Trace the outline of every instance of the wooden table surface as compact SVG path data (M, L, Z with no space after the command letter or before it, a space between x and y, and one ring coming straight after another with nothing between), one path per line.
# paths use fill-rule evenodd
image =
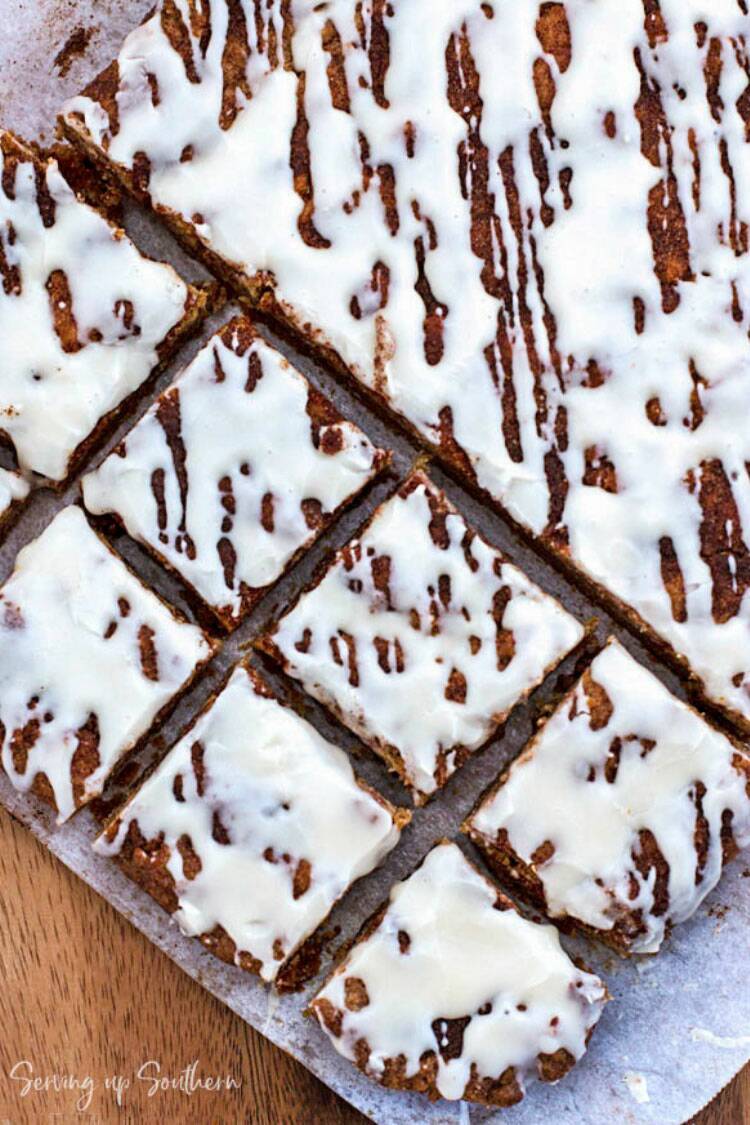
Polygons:
M0 1125L79 1120L76 1099L90 1097L86 1115L98 1122L208 1123L214 1121L246 1122L250 1125L354 1125L365 1121L299 1064L271 1045L184 974L94 892L53 858L31 835L0 809L0 971L4 988L0 998ZM750 1125L750 1066L696 1121L703 1125ZM160 1077L177 1078L196 1059L196 1076L232 1077L242 1085L220 1093L199 1089L191 1095L172 1089L150 1093L157 1063ZM68 1075L93 1079L93 1090L25 1090L28 1079ZM112 1075L132 1083L121 1091L122 1108L118 1109ZM145 1063L144 1079L135 1077Z

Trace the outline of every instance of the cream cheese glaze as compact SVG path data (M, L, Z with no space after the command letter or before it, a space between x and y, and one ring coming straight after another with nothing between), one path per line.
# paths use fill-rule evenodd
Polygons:
M139 848L143 866L149 866L149 841L156 841L176 897L175 918L184 932L193 936L212 935L220 925L234 943L238 963L250 956L264 981L274 981L285 962L326 917L335 903L355 880L372 870L396 844L400 834L391 808L356 780L346 753L324 739L290 708L282 705L254 670L239 666L210 707L175 746L94 845L99 854L116 857L126 850L137 867Z
M121 230L114 229L94 210L78 200L53 162L39 162L9 134L0 131L0 336L3 342L3 364L0 382L0 431L6 433L14 445L20 466L59 482L68 475L72 456L102 420L145 381L159 361L159 348L185 316L191 291L170 266L145 259Z
M90 528L80 507L65 508L39 537L19 552L13 573L0 591L0 747L3 765L14 787L25 792L31 789L56 804L60 823L99 793L117 761L145 734L155 718L213 651L199 628L176 618L170 609L139 581Z
M253 276L260 270L294 323L319 328L353 372L491 493L514 518L633 610L689 663L712 699L750 723L749 442L739 421L750 409L748 350L750 283L747 200L750 196L748 16L744 0L577 0L541 5L506 0L415 0L314 3L310 0L197 4L167 4L130 36L106 84L66 106L67 122L134 177L156 205L181 217L211 249Z
M380 508L362 534L335 555L324 575L279 622L267 642L261 642L312 695L330 706L341 719L388 760L396 751L403 776L420 802L435 791L486 740L506 715L583 637L583 627L474 531L421 471L417 472Z
M278 579L294 556L312 542L336 509L353 497L385 462L387 456L374 448L358 427L341 419L334 410L277 351L264 342L247 320L238 318L225 325L97 470L83 478L85 507L94 514L115 512L130 533L167 561L228 623L234 626L266 586Z
M508 776L469 819L469 832L480 845L527 864L541 884L548 913L553 917L570 917L606 934L621 933L623 949L641 953L657 952L669 927L690 918L720 879L723 862L750 841L750 760L718 731L673 695L616 642L612 640L510 770Z
M29 484L20 473L5 469L0 466L0 526L2 525L3 517L7 516L12 506L26 498L30 490Z
M414 874L392 889L387 909L376 930L357 943L311 1004L337 1051L360 1066L371 1078L382 1080L387 1069L402 1056L405 1061L403 1078L414 1078L427 1052L436 1055L435 1089L444 1098L453 1100L472 1095L471 1082L497 1082L512 1067L508 1085L516 1084L513 1102L523 1097L525 1080L544 1071L544 1057L566 1053L566 1070L584 1055L589 1034L600 1017L608 993L598 977L577 968L562 949L556 929L527 920L466 859L456 844L442 843L434 848Z

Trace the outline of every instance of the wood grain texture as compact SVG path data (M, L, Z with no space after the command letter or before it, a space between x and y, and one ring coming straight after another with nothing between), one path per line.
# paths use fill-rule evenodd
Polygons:
M184 1122L233 1121L264 1125L322 1122L332 1125L356 1125L365 1121L298 1063L268 1042L189 978L0 808L0 978L3 984L0 1041L0 1124L35 1125L59 1114L65 1122L75 1120L77 1092L38 1092L20 1098L21 1084L9 1078L9 1069L20 1060L32 1061L36 1074L70 1074L94 1077L96 1086L88 1113L99 1122L124 1121ZM242 1080L241 1088L230 1092L160 1093L149 1099L147 1084L133 1079L142 1062L159 1060L163 1073L176 1076L196 1058L200 1075L231 1075ZM113 1090L104 1089L106 1076L119 1073L134 1080L118 1113Z
M75 1121L78 1091L39 1091L20 1097L22 1085L8 1076L12 1066L25 1059L32 1063L36 1076L59 1074L93 1078L95 1085L87 1115L98 1122L168 1122L172 1125L221 1120L263 1125L324 1123L328 1125L361 1125L366 1120L345 1104L300 1065L264 1039L179 970L99 896L64 867L25 830L0 809L0 978L3 984L0 1044L0 1125L30 1125L49 1120ZM217 1093L199 1090L191 1095L172 1090L148 1097L148 1085L134 1077L140 1065L157 1059L164 1074L177 1077L196 1058L200 1075L230 1075L241 1080L240 1089ZM695 1125L750 1125L750 1067L695 1121ZM106 1077L115 1074L131 1078L122 1109L117 1108L114 1090L105 1088Z

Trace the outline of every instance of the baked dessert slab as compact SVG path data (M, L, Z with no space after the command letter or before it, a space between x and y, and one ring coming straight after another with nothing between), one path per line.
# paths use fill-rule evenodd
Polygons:
M28 482L20 473L0 467L0 533L6 529L18 511L21 504L28 496L30 489Z
M214 647L198 628L181 618L138 579L89 526L82 510L74 505L60 512L42 534L19 553L14 571L0 590L0 751L3 766L12 784L21 791L29 790L55 807L60 823L99 794L117 762L141 740L213 653Z
M672 926L689 918L719 881L723 865L750 842L750 756L677 698L612 639L513 764L480 801L464 828L505 882L554 919L578 925L622 953L656 953Z
M326 526L338 509L351 502L361 488L389 463L389 454L375 448L357 426L342 419L331 403L263 339L247 318L234 318L215 335L106 460L82 481L84 504L93 515L113 514L133 536L161 559L204 599L224 626L232 629Z
M306 592L256 644L365 741L411 789L418 804L426 801L495 731L507 715L584 636L584 628L477 533L422 471L415 471L382 506L354 539L327 562Z
M354 881L372 870L395 845L410 813L395 808L355 777L347 755L328 741L279 698L252 667L238 666L224 686L119 813L112 818L94 846L100 854L114 857L122 868L174 916L185 933L198 937L216 955L284 988L297 987L306 977L302 947Z
M580 1060L609 995L601 979L575 966L561 946L554 927L533 922L520 915L513 903L471 865L453 842L439 842L410 877L393 888L388 902L368 923L350 951L312 1001L311 1007L336 1050L371 1078L389 1088L419 1091L434 1099L464 1099L490 1106L509 1106L521 1100L529 1077L556 1083Z
M63 130L160 213L211 266L360 380L385 407L398 413L466 479L492 497L523 530L679 667L713 703L750 731L750 572L746 528L750 492L748 440L736 427L750 406L746 358L750 305L748 222L737 202L750 172L744 43L750 18L737 0L683 5L580 1L512 6L461 0L273 5L261 14L247 1L220 0L189 19L168 2L128 38L117 61L63 112ZM237 198L247 200L241 231L235 220Z
M181 339L196 328L207 311L210 293L185 284L170 266L145 258L123 232L74 195L53 160L42 160L14 136L0 130L0 332L4 346L0 396L0 434L14 446L20 468L40 474L59 486L71 475L134 394L171 357Z

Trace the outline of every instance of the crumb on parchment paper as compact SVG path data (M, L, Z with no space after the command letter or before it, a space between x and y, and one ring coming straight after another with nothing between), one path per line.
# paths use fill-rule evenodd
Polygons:
M637 1103L642 1104L650 1102L646 1076L637 1072L627 1072L623 1075L623 1079L631 1095Z
M65 77L76 60L84 56L93 37L98 29L92 25L88 26L78 25L69 35L66 41L53 60L53 64L57 69L61 77Z

